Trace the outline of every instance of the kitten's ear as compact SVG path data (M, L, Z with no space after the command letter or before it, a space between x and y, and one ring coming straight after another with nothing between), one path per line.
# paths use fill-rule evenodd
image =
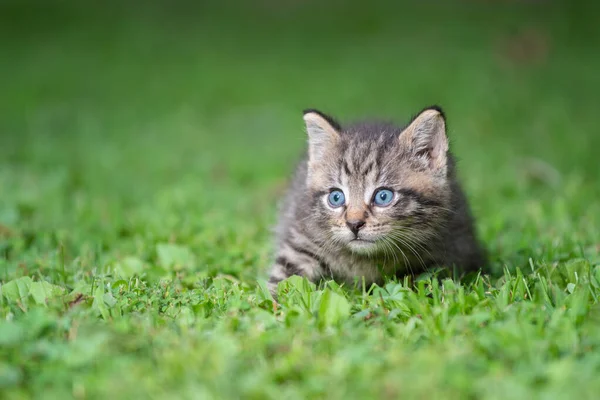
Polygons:
M312 163L320 161L328 149L334 146L340 139L339 133L341 129L338 123L330 117L316 110L310 109L304 111L304 119L306 126L308 136L309 148L309 161Z
M423 162L431 169L445 173L447 170L447 161L448 141L446 133L446 127L445 118L442 110L438 107L430 107L422 111L399 136L400 141L418 160Z

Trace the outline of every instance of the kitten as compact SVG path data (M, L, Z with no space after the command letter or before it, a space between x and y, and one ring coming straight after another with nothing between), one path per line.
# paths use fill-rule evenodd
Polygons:
M384 276L414 274L433 266L455 266L464 271L471 271L483 266L485 258L476 238L471 214L464 194L456 178L453 158L448 149L445 116L439 107L423 109L403 130L386 122L361 123L342 128L334 119L316 110L306 110L304 116L308 137L308 156L299 165L283 203L277 228L276 259L268 282L270 291L275 295L278 283L292 275L302 275L315 282L323 278L349 283L364 279L367 284L382 282Z

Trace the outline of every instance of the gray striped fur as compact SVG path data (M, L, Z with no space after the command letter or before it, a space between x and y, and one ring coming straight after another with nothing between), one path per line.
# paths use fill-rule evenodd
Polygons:
M276 233L276 251L268 286L274 295L278 282L292 275L302 275L315 282L323 278L349 284L364 279L367 284L380 283L385 275L401 275L418 273L437 265L458 267L463 271L471 271L483 266L485 259L474 232L473 222L466 199L455 175L455 164L448 147L444 114L438 107L423 109L404 129L382 122L356 124L343 128L331 118L315 110L307 110L304 115L308 136L308 156L299 164L281 207ZM386 188L393 191L394 199L388 207L377 207L372 200L377 188ZM328 205L327 197L332 189L342 189L347 204L336 209ZM348 219L364 221L364 226L355 234L347 226Z

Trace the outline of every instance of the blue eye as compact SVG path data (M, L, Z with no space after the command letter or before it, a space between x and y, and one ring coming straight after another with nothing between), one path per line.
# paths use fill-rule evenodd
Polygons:
M373 201L375 205L380 206L385 206L389 205L392 201L394 196L392 191L387 189L378 189L375 194Z
M331 191L328 197L328 202L331 207L336 208L340 207L340 206L344 205L345 201L345 197L343 192L340 190L333 190L335 191Z

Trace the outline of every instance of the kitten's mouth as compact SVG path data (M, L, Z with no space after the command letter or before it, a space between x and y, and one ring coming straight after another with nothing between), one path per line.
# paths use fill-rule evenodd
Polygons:
M355 238L350 241L350 243L356 242L354 243L374 243L373 241L364 239L362 238Z
M358 253L367 252L371 251L376 243L373 241L360 238L354 238L348 242L348 247L353 251Z

